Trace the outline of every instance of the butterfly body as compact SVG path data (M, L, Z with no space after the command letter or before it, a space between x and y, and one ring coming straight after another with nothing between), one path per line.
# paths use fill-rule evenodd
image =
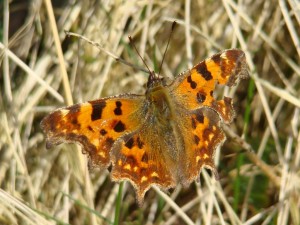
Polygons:
M213 94L216 84L232 86L241 78L249 77L244 53L237 49L231 49L219 53L201 62L189 70L179 75L169 84L154 73L150 73L145 95L126 94L104 98L56 110L43 119L41 126L47 136L47 147L65 142L76 142L82 145L84 152L88 153L93 164L105 168L112 164L111 176L113 181L127 180L131 182L135 188L138 200L141 204L145 193L153 184L165 189L173 187L180 183L187 186L199 176L200 170L204 167L211 169L217 175L213 160L215 149L224 142L225 136L220 126L221 122L230 123L234 116L234 112L231 99L226 97L221 100L215 100Z

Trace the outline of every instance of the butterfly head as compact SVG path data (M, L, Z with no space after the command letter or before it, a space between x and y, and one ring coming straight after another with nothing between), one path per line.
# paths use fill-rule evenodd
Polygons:
M149 73L149 75L148 80L146 85L147 89L146 93L150 92L149 91L161 86L165 86L164 78L162 77L161 77L153 71Z

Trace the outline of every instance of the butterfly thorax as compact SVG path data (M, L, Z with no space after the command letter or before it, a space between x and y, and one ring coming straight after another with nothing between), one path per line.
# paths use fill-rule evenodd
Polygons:
M170 120L174 120L174 116L172 108L172 102L170 98L170 91L168 90L168 86L165 83L163 78L160 78L156 75L151 73L147 85L146 98L149 104L149 110L150 110L152 114L160 125L163 125L170 122Z
M173 170L178 163L179 158L178 152L183 151L184 145L182 137L179 133L176 119L177 119L175 110L174 101L172 98L169 88L164 79L157 76L150 76L147 85L146 97L147 107L147 120L146 118L149 128L148 136L156 137L151 143L151 148L155 149L163 155L164 160ZM163 137L163 142L157 141L161 137Z

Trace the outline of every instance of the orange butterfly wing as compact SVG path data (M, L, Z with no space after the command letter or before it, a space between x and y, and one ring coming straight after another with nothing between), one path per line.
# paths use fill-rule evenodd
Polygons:
M178 76L174 83L172 84L173 94L180 102L184 104L184 107L191 110L207 106L216 110L219 114L224 122L229 123L231 122L234 116L234 111L232 105L232 99L227 97L222 100L214 100L213 93L217 84L226 85L230 87L236 84L240 79L244 79L249 77L245 55L243 51L236 49L230 49L215 55L201 62L193 67L193 68Z
M185 109L189 112L186 117L181 116L182 113L178 115L179 126L184 138L185 147L185 151L181 153L181 166L179 166L182 176L181 183L188 184L197 178L202 167L208 167L218 176L213 160L214 158L215 149L223 143L226 138L220 126L220 122L230 123L234 117L234 111L231 98L226 97L222 100L217 100L213 98L213 93L217 84L232 86L236 84L240 78L248 78L249 75L244 52L237 49L231 49L217 54L199 63L191 69L180 75L176 79L170 86L171 93L177 109L181 107Z
M135 114L139 113L133 110L140 107L142 100L140 96L131 96L127 95L109 99L101 99L80 104L76 104L68 107L56 110L44 118L41 123L42 128L46 134L46 144L48 149L53 145L57 145L66 142L77 142L83 146L83 150L88 153L93 163L102 166L107 167L110 162L110 151L115 141L127 132L132 132L138 128L141 125L133 118Z
M158 136L155 127L150 128L147 124L149 117L147 113L147 103L144 96L127 94L114 97L105 98L59 109L53 112L44 118L41 123L41 127L46 135L46 142L47 148L65 142L76 142L82 145L83 151L88 154L93 164L106 168L112 163L113 164L111 175L113 180L118 181L126 179L130 181L136 189L138 200L141 204L145 193L150 188L151 184L156 184L161 187L167 188L176 185L172 173L165 163L165 157L159 153L163 149L168 147L155 142L163 135Z

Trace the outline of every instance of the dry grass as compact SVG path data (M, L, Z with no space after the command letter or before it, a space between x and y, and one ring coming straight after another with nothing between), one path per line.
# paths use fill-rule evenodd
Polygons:
M237 1L228 0L218 1L117 1L109 3L105 1L63 1L65 4L51 5L50 0L38 1L12 1L8 6L8 0L3 0L1 6L1 47L0 149L0 224L113 224L243 224L261 224L300 225L300 135L299 106L300 68L299 64L300 50L300 4L295 0ZM143 207L138 207L132 187L126 183L122 184L122 193L118 184L110 181L108 171L95 169L88 173L86 159L75 145L61 145L49 151L45 150L44 137L39 126L41 119L50 111L61 106L126 92L143 93L147 75L132 68L115 61L111 54L137 65L142 65L137 56L129 46L127 36L133 36L137 47L151 68L156 68L162 57L171 24L174 20L178 21L163 68L163 75L172 77L208 56L222 49L237 47L245 50L251 73L251 80L243 81L233 90L224 89L227 96L233 96L238 117L229 128L225 127L228 139L216 158L221 179L217 181L204 169L201 174L201 183L192 184L187 190L179 187L167 195L154 188L148 192ZM75 37L66 37L64 30L75 32L99 43L103 51Z

